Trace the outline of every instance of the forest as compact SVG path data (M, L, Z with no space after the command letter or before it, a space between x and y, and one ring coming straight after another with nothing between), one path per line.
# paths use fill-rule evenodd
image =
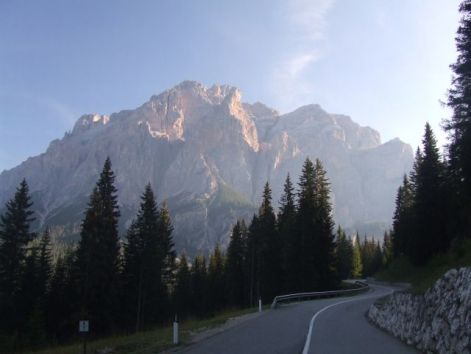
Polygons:
M229 246L224 251L217 245L209 255L198 255L191 260L183 253L177 256L173 245L171 216L165 203L159 205L149 183L142 194L140 207L124 238L120 239L117 226L120 215L111 161L107 158L85 211L78 243L68 246L53 260L53 244L47 227L39 233L30 230L35 217L27 183L23 179L12 199L6 205L6 212L1 216L0 233L1 336L4 349L17 350L67 342L77 337L77 325L80 320L89 320L91 333L95 336L136 332L168 323L176 316L180 319L209 317L224 309L255 306L259 299L264 303L270 303L276 295L302 291L328 290L340 288L342 279L372 275L386 263L392 253L390 238L386 233L383 245L365 236L361 242L359 234L349 238L339 226L335 232L329 193L329 183L321 161L306 160L296 189L288 174L284 187L284 192L276 212L272 204L270 184L266 183L260 207L248 224L243 220L237 221L232 230Z

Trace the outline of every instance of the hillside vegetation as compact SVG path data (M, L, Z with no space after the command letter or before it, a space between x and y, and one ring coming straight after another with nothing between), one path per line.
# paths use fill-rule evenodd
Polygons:
M423 266L416 266L405 256L400 257L392 261L388 268L376 274L376 279L384 281L397 282L406 282L412 285L411 291L415 293L423 293L428 289L447 271L452 268L471 267L471 240L465 240L461 242L454 244L450 250L446 253L441 255L437 255L433 257Z

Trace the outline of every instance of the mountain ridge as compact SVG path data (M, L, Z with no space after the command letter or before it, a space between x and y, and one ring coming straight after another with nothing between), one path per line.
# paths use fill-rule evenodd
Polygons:
M306 105L284 115L260 102L243 103L239 88L227 85L214 85L208 88L194 81L185 81L152 97L141 106L108 115L92 114L82 115L62 139L53 140L45 152L30 158L14 168L0 173L0 203L4 205L21 178L26 177L36 198L40 225L49 224L64 209L78 210L91 191L106 156L110 156L115 170L120 204L124 210L122 230L129 224L145 184L151 182L160 200L168 200L174 222L177 247L191 253L210 249L216 243L227 244L229 228L237 217L249 218L255 208L228 203L217 211L218 220L209 220L210 202L223 188L230 189L233 197L257 205L265 181L271 181L275 207L287 172L296 180L305 157L319 158L324 162L332 185L335 220L347 227L359 222L381 221L390 224L393 208L395 191L402 177L412 166L412 148L400 140L394 139L382 144L379 132L369 127L362 127L346 115L326 113L319 105ZM69 223L57 223L52 225L61 237L77 236L80 220L75 213Z

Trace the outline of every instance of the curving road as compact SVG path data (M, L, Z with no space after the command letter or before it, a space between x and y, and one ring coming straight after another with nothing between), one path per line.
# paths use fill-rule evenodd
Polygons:
M363 354L399 354L418 353L416 350L404 344L397 339L371 325L365 318L365 314L370 305L378 298L392 292L394 288L370 284L371 289L366 293L352 297L348 297L316 300L293 304L284 305L275 310L267 311L224 332L182 349L179 353L202 354L217 353L234 354L238 353L251 354L269 353L292 354L308 353Z

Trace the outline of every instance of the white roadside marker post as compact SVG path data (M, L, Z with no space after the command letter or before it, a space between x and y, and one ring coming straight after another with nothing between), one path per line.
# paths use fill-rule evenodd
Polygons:
M178 334L178 322L177 315L175 315L175 320L173 324L173 344L176 345L177 345L179 341Z
M259 298L258 305L259 305L258 312L262 312L262 302L261 298Z

